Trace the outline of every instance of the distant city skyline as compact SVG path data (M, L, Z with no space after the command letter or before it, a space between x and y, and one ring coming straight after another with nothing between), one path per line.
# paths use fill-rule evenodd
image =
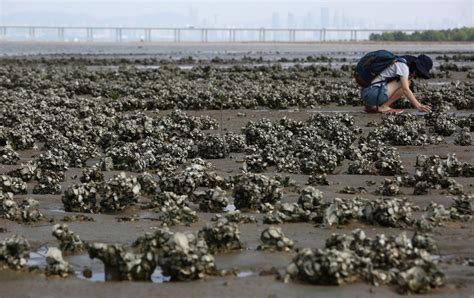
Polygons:
M279 1L275 2L261 1L255 2L235 1L182 1L174 2L143 0L137 2L127 1L71 1L67 2L34 0L25 1L0 0L0 24L45 25L80 25L111 26L174 26L219 27L316 28L331 27L336 28L398 28L435 29L473 26L473 0L443 1L409 1L404 2L370 1L333 1L289 2ZM114 2L113 9L109 6Z

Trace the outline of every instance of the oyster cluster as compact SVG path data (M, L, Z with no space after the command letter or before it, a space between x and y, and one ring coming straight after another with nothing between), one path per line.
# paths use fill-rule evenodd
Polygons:
M403 233L397 236L387 236L381 234L372 239L366 236L362 230L356 229L350 236L334 234L326 240L325 248L315 250L307 248L300 250L297 255L287 267L285 280L294 279L300 280L315 284L339 285L356 281L360 279L376 285L383 284L395 284L400 292L423 293L444 285L444 274L437 265L431 253L436 247L432 238L428 235L416 234L410 239Z
M239 211L241 210L235 210L233 211L229 211L225 213L221 214L215 214L211 219L211 221L217 221L221 219L225 219L230 222L235 223L243 224L250 223L255 223L258 221L257 220L254 216L244 215Z
M402 199L398 198L378 198L380 199L368 201L363 210L363 220L374 225L374 223L384 226L393 227L405 227L413 225L414 221L414 217L413 212L419 210L419 208L405 198Z
M1 146L0 149L0 164L7 165L16 165L20 159L20 158L19 154L9 145L5 145L7 146Z
M194 199L199 203L199 210L203 212L212 212L216 213L223 212L228 205L229 201L226 194L226 191L221 189L218 185L214 188L211 188L205 191L195 191L193 194Z
M38 210L39 202L31 198L22 199L22 200L18 202L11 193L2 193L0 190L0 218L8 219L14 221L29 223L30 222L35 222L40 220L44 217L42 213Z
M377 124L377 127L369 133L367 138L370 140L377 140L388 145L399 146L403 146L412 145L419 146L427 144L436 144L442 142L443 138L440 136L430 136L427 129L427 125L424 120L417 119L415 115L408 113L403 113L395 114L387 114L382 117L381 123Z
M455 154L453 153L443 157L436 155L431 156L419 155L417 156L416 169L414 177L416 182L414 189L414 194L426 194L429 189L440 189L438 188L448 189L449 193L456 195L463 193L463 186L450 177L458 177L462 176L466 177L470 177L474 176L474 165L469 163L462 163L457 159Z
M264 216L263 221L266 224L279 224L285 222L309 222L312 214L311 211L305 209L296 203L277 203L273 206L270 206Z
M400 188L401 184L399 180L397 179L393 179L385 178L383 184L378 188L377 193L378 193L384 196L393 196L400 195L401 193Z
M208 275L214 274L216 270L213 256L211 255L205 240L192 233L182 233L178 232L173 234L170 240L164 244L158 255L158 261L163 273L163 275L171 277L171 280L178 281L182 281L200 279Z
M341 225L349 223L350 221L362 218L363 214L362 212L365 207L368 203L368 200L363 198L357 197L352 198L335 198L330 201L322 211L324 213L319 218L321 219L323 224L327 226L337 225Z
M91 181L87 183L73 184L68 187L64 192L62 198L62 202L64 206L65 211L70 212L77 212L92 213L97 212L101 209L96 205L100 197L100 192L101 184L97 184Z
M61 182L64 181L64 173L60 171L59 172L44 170L39 173L38 184L34 186L33 191L34 194L61 194Z
M55 247L50 247L47 252L46 261L47 265L44 272L48 275L57 275L61 277L66 277L74 272L74 271L71 265L63 259L61 250Z
M179 224L183 223L188 225L199 220L197 213L189 207L189 197L186 195L178 195L172 192L161 192L154 197L152 202L152 206L157 207L155 211L159 212L158 218L162 223L163 225L170 226Z
M152 232L148 232L143 235L136 240L131 246L137 249L141 252L148 251L152 251L156 253L162 248L165 243L166 243L172 238L173 234L167 227L161 228L156 229Z
M262 244L258 246L259 250L282 251L289 251L293 248L294 244L293 240L286 237L283 233L281 227L270 226L262 231L260 238Z
M18 270L22 268L26 265L29 258L30 246L27 240L21 236L15 235L7 238L0 242L0 261L10 268Z
M113 177L106 182L101 188L101 195L100 206L102 212L113 212L120 211L128 207L137 203L140 194L141 186L138 182L137 177L127 177L125 173L121 172L120 174Z
M283 172L311 174L317 174L332 173L345 157L345 152L361 131L354 124L353 118L345 114L328 115L320 113L315 113L305 122L289 119L285 117L278 122L272 122L267 119L261 119L256 122L250 121L243 129L247 143L247 151L251 153L246 158L247 170L260 172L268 166L275 166L278 171Z
M208 224L198 231L198 237L203 238L206 242L209 249L210 253L225 252L231 250L237 250L243 248L243 245L240 240L240 232L237 224L230 222L225 218L221 218L213 224Z
M404 167L397 149L387 145L383 142L369 137L367 140L361 138L357 147L350 148L350 154L349 158L351 161L348 168L348 174L365 175L374 175L374 174L391 176L405 173Z
M266 203L273 204L281 200L282 196L282 189L279 182L276 180L261 174L253 173L245 173L231 178L234 185L233 192L234 202L236 209L256 209L261 208L262 205Z
M59 248L62 252L73 253L80 252L85 249L85 243L81 240L79 236L69 229L68 225L64 224L55 224L52 229L52 234L60 243Z
M470 130L468 127L464 127L464 128L458 130L458 131L455 137L454 142L457 145L464 146L468 146L472 145L472 139Z
M104 263L105 269L105 281L120 281L124 280L133 281L151 281L151 277L157 265L156 258L152 251L148 251L144 253L136 253L128 250L120 245L116 245L100 243L92 243L87 245L87 250L90 258L98 258Z
M86 183L74 184L68 187L65 191L62 197L62 201L66 211L79 212L117 212L122 210L137 203L140 194L141 186L136 177L127 177L125 173L121 172L103 183L91 181Z
M0 178L0 190L4 192L10 192L14 194L26 194L27 192L27 184L20 178L11 177L6 175L1 175Z
M167 191L182 195L183 194L191 195L198 187L214 187L218 186L225 189L227 185L226 181L214 171L212 170L211 165L205 163L200 159L194 159L189 166L188 166L182 171L176 174L171 172L161 175L159 183L159 186L162 191Z

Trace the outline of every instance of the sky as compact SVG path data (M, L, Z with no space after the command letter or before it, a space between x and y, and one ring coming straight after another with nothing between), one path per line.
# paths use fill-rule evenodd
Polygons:
M321 1L283 1L259 0L255 1L233 0L208 1L186 0L165 1L161 0L61 0L0 0L0 24L11 25L82 25L105 26L150 26L155 27L166 26L223 27L314 28L388 28L443 29L466 26L473 26L473 0L451 0L431 1L427 0L399 1L372 0L368 1L343 0Z

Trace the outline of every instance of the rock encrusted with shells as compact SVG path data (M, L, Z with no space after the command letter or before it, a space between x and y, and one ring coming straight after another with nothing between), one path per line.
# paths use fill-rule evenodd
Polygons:
M64 224L55 224L52 229L52 235L60 242L59 249L64 252L69 253L74 253L83 251L85 248L85 243L81 240L79 236L69 229L68 225Z
M30 246L27 240L21 236L13 235L0 242L0 261L10 268L18 270L24 267L27 263L29 258L30 250Z
M294 244L293 240L286 237L283 233L281 227L270 226L262 231L260 238L262 244L258 246L259 250L282 251L289 251L293 248Z
M240 239L240 232L237 224L229 222L226 218L221 218L213 224L208 224L199 230L198 237L202 237L206 242L210 252L212 253L223 252L234 250L242 249L243 245Z
M214 259L210 252L205 240L192 233L184 233L178 232L173 234L170 240L163 246L158 255L158 261L164 276L169 276L174 281L183 281L199 279L203 278L208 275L214 274L216 270Z
M143 253L137 253L128 250L124 247L120 245L107 244L101 243L92 243L87 245L87 250L90 258L98 258L104 263L105 269L105 281L120 281L124 280L133 281L151 281L151 277L157 265L156 258L152 251L147 251Z
M288 266L286 272L285 281L292 279L302 280L314 284L322 284L339 285L352 282L361 279L376 285L383 284L395 284L400 292L423 293L444 285L444 275L430 253L435 249L434 241L427 235L415 234L411 240L403 233L397 236L386 237L383 233L372 239L367 237L363 231L358 229L353 231L352 236L334 234L326 240L325 248L315 250L307 248L302 249Z

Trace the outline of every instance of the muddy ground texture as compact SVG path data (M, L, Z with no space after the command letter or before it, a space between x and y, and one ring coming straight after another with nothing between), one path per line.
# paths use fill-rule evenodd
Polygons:
M473 53L428 53L435 61L435 79L417 84L417 95L423 103L433 105L434 113L423 114L411 109L405 100L397 104L408 109L400 115L366 114L362 109L357 87L350 78L354 53L323 56L222 58L202 59L189 56L173 58L53 57L4 58L0 60L0 264L1 296L145 296L158 294L179 296L354 296L415 294L468 296L474 292L474 205L473 190L474 160L472 138L474 127Z

